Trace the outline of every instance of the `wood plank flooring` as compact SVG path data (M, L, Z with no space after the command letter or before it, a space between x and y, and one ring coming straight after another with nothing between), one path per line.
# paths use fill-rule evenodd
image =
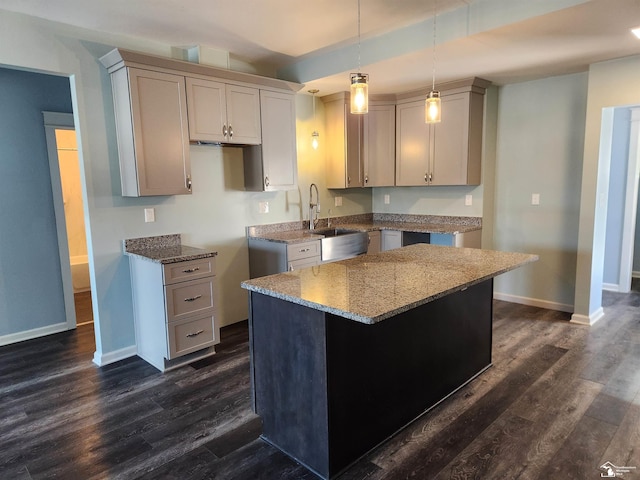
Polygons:
M163 375L137 357L98 369L91 362L94 349L93 325L79 326L77 330L0 348L0 479L314 479L313 475L261 439L261 420L250 411L248 329L245 322L224 328L217 355ZM569 324L568 314L498 301L494 302L493 367L363 458L340 476L340 480L453 479L600 479L600 465L608 461L618 466L638 467L624 478L640 478L640 295L636 281L631 295L604 293L605 319L591 328Z

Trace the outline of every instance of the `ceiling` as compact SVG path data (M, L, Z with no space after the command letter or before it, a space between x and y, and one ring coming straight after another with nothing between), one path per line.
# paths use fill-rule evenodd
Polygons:
M375 93L397 93L430 85L434 69L437 83L479 75L497 84L503 84L586 70L591 63L632 55L640 54L640 41L629 32L630 28L640 26L640 0L361 0L360 13L361 37L358 43L358 0L317 0L313 2L293 2L289 0L89 0L0 0L0 8L107 33L137 37L171 46L201 46L227 52L234 58L280 77L305 83L306 89L317 88L322 95L348 89L348 72L357 70L359 54L362 71L370 75L370 92ZM436 27L434 36L434 11Z

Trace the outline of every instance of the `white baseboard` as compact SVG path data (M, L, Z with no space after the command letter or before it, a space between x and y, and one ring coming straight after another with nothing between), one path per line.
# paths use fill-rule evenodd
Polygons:
M93 363L100 367L134 356L137 354L137 349L135 345L104 354L99 353L98 351L94 352Z
M573 314L570 322L576 324L591 326L604 317L604 311L601 306L599 309L589 315Z
M7 345L23 341L41 337L69 330L67 322L60 323L16 333L0 336L0 346Z
M603 283L603 290L607 291L616 292L620 292L620 286L619 284Z
M573 312L574 306L565 304L538 299L531 298L497 292L494 292L493 297L494 299L531 306L547 309L571 313Z

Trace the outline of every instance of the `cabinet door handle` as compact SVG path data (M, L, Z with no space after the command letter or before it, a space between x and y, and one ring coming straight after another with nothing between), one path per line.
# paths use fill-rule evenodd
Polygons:
M189 268L181 271L184 273L192 273L198 271L199 271L199 267L195 267L193 268Z
M432 173L429 173L429 183L432 183L433 176Z
M192 181L190 175L188 175L186 179L186 187L190 192L192 188Z
M265 186L268 187L269 187L269 180L268 176L266 177L265 178Z
M203 330L198 330L198 331L191 333L186 334L186 337L195 337L203 333L205 331Z
M365 184L369 183L368 182L368 176L365 176Z
M350 185L351 181L351 179L349 175L347 178L347 184Z
M290 264L289 267L289 271L294 271L294 267L293 264Z
M184 301L187 302L192 302L202 297L202 295L195 295L197 296L185 298Z
M233 136L233 129L231 125L229 127L229 138L232 138Z
M428 183L428 173L425 173L424 178L425 183Z
M226 124L223 124L223 127L222 132L224 137L227 137L228 133L227 127Z

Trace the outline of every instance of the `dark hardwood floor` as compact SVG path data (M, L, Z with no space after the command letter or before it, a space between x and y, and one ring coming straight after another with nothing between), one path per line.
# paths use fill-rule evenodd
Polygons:
M207 479L311 479L316 477L260 439L261 422L250 409L248 337L246 322L224 328L217 356L162 375L137 357L98 369L91 362L94 349L93 325L80 326L77 330L0 348L0 479ZM608 461L618 466L638 467L624 478L640 478L640 295L637 284L629 295L604 293L606 317L592 328L570 324L568 314L497 301L494 305L493 367L351 467L339 479L581 479L600 478L600 465Z

